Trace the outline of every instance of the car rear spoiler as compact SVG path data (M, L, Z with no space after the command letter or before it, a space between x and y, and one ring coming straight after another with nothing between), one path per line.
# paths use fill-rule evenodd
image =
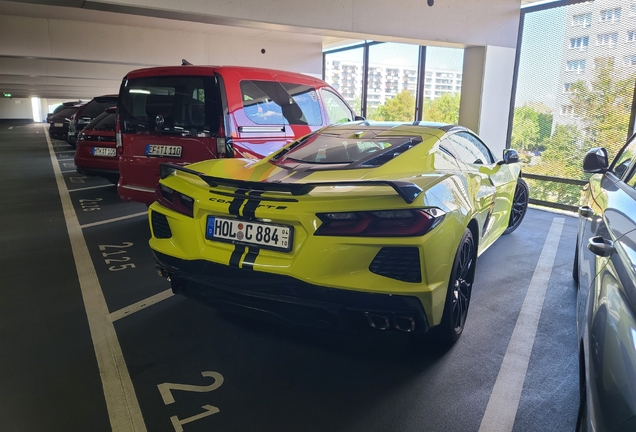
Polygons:
M377 180L359 181L348 181L301 183L263 182L223 178L209 176L197 171L186 168L182 166L166 163L168 164L160 164L160 178L164 179L176 171L180 171L197 176L203 180L212 187L224 186L251 191L260 191L287 192L293 195L304 195L309 193L317 187L350 186L390 186L406 203L411 204L423 191L419 186L413 183L404 181Z

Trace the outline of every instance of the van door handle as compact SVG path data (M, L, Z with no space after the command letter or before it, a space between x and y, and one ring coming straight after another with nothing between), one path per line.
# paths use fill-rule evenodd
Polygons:
M615 250L614 243L610 240L605 239L600 236L596 236L589 239L587 247L593 253L598 256L604 257L608 257L613 254Z
M578 210L578 213L584 218L591 218L593 215L593 211L590 207L586 206L580 206Z

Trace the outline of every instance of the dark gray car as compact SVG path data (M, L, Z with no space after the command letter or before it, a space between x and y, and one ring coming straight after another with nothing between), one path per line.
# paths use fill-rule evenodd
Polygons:
M636 137L632 136L609 167L606 149L600 148L590 150L584 160L584 172L594 173L584 188L579 209L580 218L574 263L573 276L579 285L577 304L577 328L579 340L579 359L581 402L576 431L636 431L636 203Z

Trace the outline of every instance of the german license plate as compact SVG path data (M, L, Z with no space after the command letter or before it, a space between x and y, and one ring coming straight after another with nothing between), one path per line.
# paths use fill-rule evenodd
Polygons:
M148 156L174 157L181 157L182 150L182 146L177 146L157 145L147 144L146 147L145 154Z
M54 123L54 127L63 127L63 123Z
M288 252L292 249L292 243L293 227L287 226L256 222L250 222L233 219L228 219L208 216L206 228L206 238L211 240L260 246L264 248Z
M93 147L92 150L92 154L93 156L112 157L116 156L116 149L114 148L97 147Z

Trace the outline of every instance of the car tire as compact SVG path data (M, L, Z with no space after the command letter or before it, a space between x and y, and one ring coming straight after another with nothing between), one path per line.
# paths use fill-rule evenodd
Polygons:
M449 346L454 344L460 337L463 331L470 301L475 272L477 253L476 245L471 231L466 229L459 244L454 260L447 291L443 315L441 322L434 330L437 341L441 344Z
M578 258L579 246L578 237L577 237L575 249L573 266L572 273L572 277L575 282L576 287L578 287L579 283L579 267Z
M526 182L520 178L517 181L517 185L515 190L508 227L506 229L503 233L504 235L511 233L519 227L526 213L529 200L529 189Z

